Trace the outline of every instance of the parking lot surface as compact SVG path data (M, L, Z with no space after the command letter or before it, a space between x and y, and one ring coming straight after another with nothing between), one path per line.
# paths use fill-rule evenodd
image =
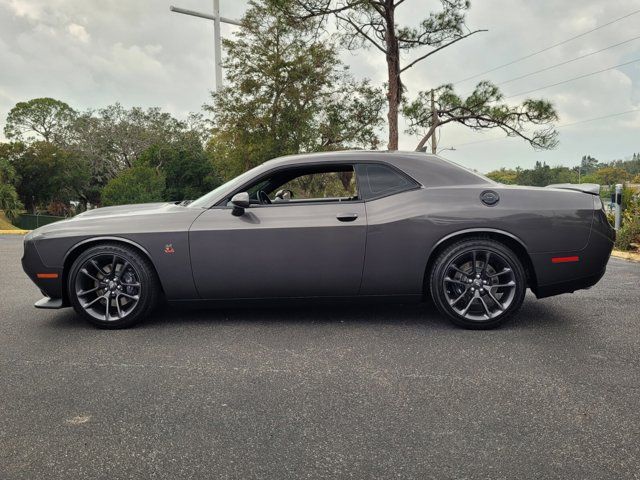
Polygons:
M311 478L406 478L469 479L484 478L640 479L640 264L612 259L605 277L594 289L538 301L529 293L520 314L506 326L496 331L466 331L452 327L429 305L316 305L184 310L163 308L139 328L117 331L98 330L76 317L72 310L44 311L31 307L42 295L21 270L22 237L0 237L0 479L159 478L288 479Z

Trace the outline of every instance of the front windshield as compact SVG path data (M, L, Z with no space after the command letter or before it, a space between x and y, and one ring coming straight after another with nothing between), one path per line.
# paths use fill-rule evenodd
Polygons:
M211 206L214 201L223 191L230 190L244 183L254 175L254 170L259 167L255 167L228 181L206 194L192 202L187 206L190 208L207 208Z

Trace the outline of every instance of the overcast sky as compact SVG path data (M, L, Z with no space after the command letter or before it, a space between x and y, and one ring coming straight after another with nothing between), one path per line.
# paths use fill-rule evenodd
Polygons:
M63 100L78 110L120 102L128 106L160 106L181 118L205 104L213 87L213 26L211 21L170 13L168 0L0 0L0 124L3 128L7 112L17 102L44 95ZM561 41L640 9L640 0L580 0L474 0L468 18L468 27L490 30L464 40L411 69L403 78L410 94L471 76ZM440 146L457 148L442 155L483 172L500 167L530 167L538 160L554 165L575 165L583 154L590 154L602 160L624 158L640 150L640 111L560 129L560 146L551 152L536 152L520 139L502 139L498 130L479 133L449 125L441 131ZM561 125L640 108L640 62L531 94L551 99L560 113ZM498 83L639 36L640 12L566 44L482 77ZM570 64L504 85L505 94L512 95L640 58L640 38ZM356 77L367 77L381 85L386 75L385 59L374 49L342 55ZM440 3L434 0L409 0L400 7L396 18L400 24L410 24ZM221 0L221 15L239 19L247 5L245 0ZM212 0L174 0L176 6L211 12ZM402 149L414 149L418 139L402 133L400 143ZM474 86L472 80L456 86L464 93ZM231 36L235 27L224 26L222 35ZM405 65L414 54L404 57Z

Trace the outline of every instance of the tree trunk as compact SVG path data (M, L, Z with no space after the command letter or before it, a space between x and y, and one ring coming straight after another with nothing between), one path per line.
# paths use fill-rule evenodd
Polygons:
M399 106L401 99L400 63L398 42L395 29L394 10L393 0L386 0L385 11L385 21L386 25L385 40L387 53L386 58L388 69L388 90L387 94L388 102L388 119L389 133L388 150L398 150L398 122Z

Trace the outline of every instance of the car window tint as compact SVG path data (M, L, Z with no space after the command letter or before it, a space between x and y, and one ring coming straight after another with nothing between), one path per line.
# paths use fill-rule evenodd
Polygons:
M391 168L381 165L365 165L368 188L371 196L380 196L402 191L411 188L415 185L410 179Z
M299 176L280 186L279 189L289 190L293 193L293 198L300 200L309 199L343 198L348 198L357 197L357 191L354 170L349 171L329 172L320 172L307 174Z
M321 202L335 202L356 201L360 199L355 169L353 164L321 164L319 165L295 165L290 168L284 168L278 169L268 176L259 178L253 183L243 186L242 190L249 193L251 204L290 203ZM231 193L226 201L228 202L233 195L236 191Z

